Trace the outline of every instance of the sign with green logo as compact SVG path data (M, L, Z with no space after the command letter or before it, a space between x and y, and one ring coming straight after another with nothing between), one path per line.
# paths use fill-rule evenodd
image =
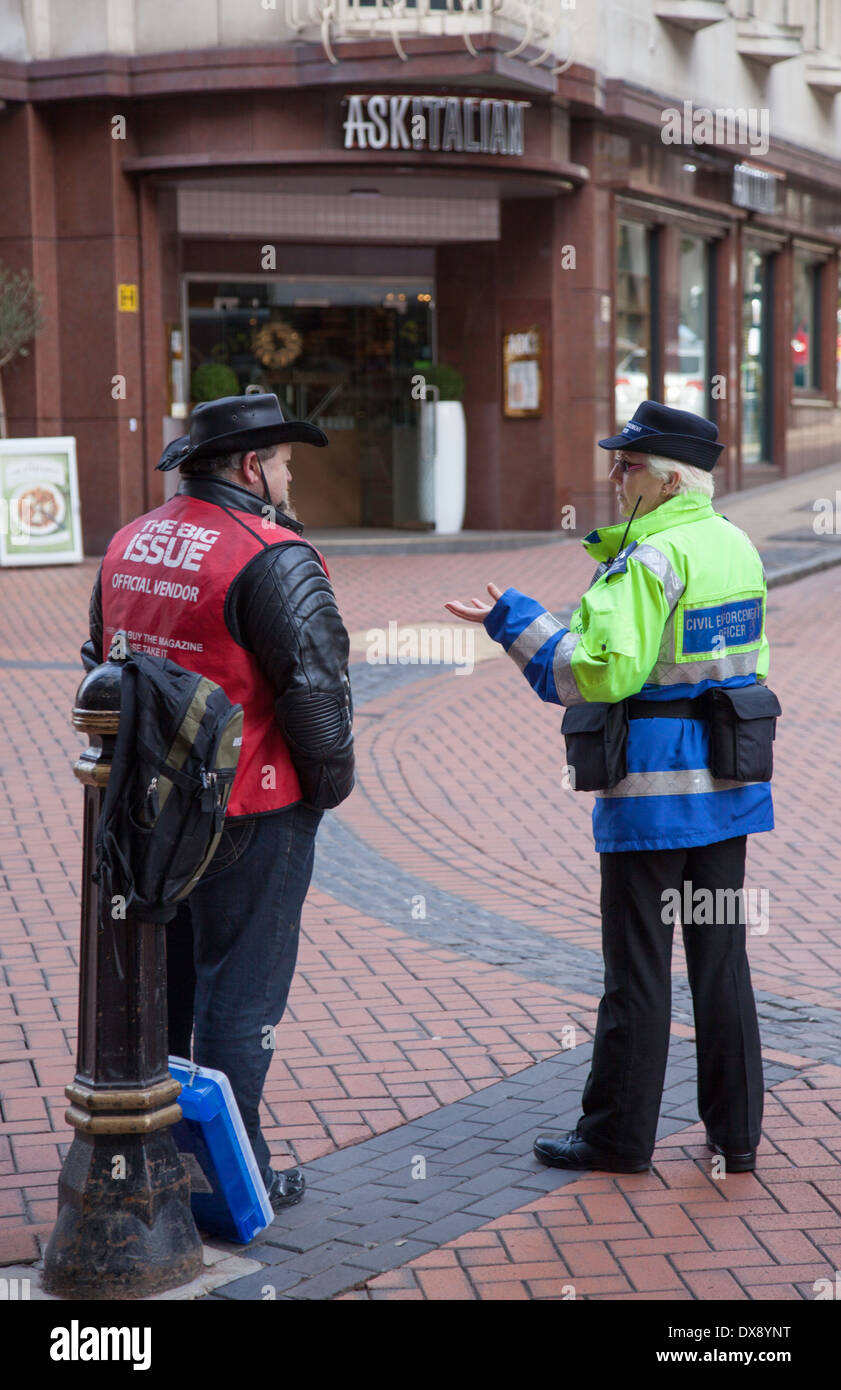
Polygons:
M0 566L47 565L79 562L83 559L75 437L57 437L0 439Z

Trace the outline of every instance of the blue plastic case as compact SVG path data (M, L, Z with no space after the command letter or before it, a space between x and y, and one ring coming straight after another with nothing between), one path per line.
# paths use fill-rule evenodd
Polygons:
M191 1179L191 1206L194 1218L199 1229L245 1244L274 1221L274 1213L227 1077L220 1071L199 1067L186 1059L169 1056L169 1073L183 1085L178 1101L183 1117L172 1129L177 1148Z

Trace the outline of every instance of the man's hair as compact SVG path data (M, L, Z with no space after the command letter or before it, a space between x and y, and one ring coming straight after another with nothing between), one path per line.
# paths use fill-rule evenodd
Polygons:
M208 476L227 475L241 468L244 457L249 450L242 450L237 452L197 458L180 465L181 476ZM278 447L277 443L255 451L261 465L270 460Z
M651 454L647 456L647 468L652 475L666 483L672 473L678 473L679 481L674 495L692 491L701 493L710 498L714 495L715 485L712 473L688 464L675 460Z

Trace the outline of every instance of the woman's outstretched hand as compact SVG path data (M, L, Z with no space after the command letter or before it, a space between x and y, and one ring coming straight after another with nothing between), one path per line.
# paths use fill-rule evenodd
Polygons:
M470 605L456 601L447 602L444 606L457 617L473 622L482 622L498 599L501 597L502 592L494 583L488 583L487 588L494 604L487 604L477 598L473 597Z

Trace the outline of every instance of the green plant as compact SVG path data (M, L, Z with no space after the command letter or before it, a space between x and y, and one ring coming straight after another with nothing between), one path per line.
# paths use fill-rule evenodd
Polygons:
M438 388L438 399L442 401L457 401L462 399L464 388L464 378L462 373L455 368L444 363L433 363L426 361L415 361L414 366L416 371L424 377L427 387L432 386ZM434 399L434 392L429 395L428 399Z
M191 398L194 403L210 401L227 396L240 394L239 382L236 374L229 366L216 362L206 361L197 367L191 376Z
M42 311L42 298L28 270L15 273L0 263L0 370L16 357L28 355L27 343L45 327ZM7 426L4 396L0 379L0 437L7 437Z

